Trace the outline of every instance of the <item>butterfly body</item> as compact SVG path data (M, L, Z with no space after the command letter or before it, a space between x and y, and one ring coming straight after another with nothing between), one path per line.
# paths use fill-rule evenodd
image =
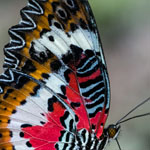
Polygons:
M109 81L106 66L98 33L92 13L87 0L29 0L28 5L20 11L22 19L19 24L11 28L9 32L11 39L4 49L5 57L4 66L5 72L0 77L0 133L1 137L0 142L0 149L11 150L56 150L103 150L109 140L108 129L104 131L104 126L108 115L110 102Z

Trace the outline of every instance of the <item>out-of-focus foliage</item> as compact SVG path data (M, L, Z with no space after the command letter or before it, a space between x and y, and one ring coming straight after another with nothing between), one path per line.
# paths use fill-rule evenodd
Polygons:
M95 15L97 23L99 26L100 30L104 30L105 32L104 36L107 36L107 38L115 40L118 40L115 38L113 38L114 33L118 38L124 34L129 32L132 30L137 29L143 26L143 24L148 23L150 22L150 1L148 0L89 0L90 4L92 5L93 11Z

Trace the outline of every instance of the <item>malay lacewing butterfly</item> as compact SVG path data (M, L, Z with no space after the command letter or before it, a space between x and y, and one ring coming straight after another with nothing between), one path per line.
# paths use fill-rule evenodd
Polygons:
M108 142L112 139L117 141L117 137L120 130L120 124L122 119L115 124L104 128L105 123L108 116L110 103L110 90L107 69L101 43L96 25L91 9L87 0L29 0L28 5L21 10L21 21L16 25L9 29L9 34L11 39L4 49L5 58L3 67L5 72L0 75L0 150L104 150Z

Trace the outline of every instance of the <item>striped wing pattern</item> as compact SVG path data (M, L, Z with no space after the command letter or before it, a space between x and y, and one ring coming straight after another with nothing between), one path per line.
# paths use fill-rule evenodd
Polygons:
M0 77L0 150L6 150L74 150L83 149L102 150L104 145L105 139L102 140L103 128L108 115L109 107L109 84L106 66L98 34L93 16L87 0L29 0L28 5L20 11L22 19L19 24L10 28L9 33L11 39L4 49L5 56L4 67L4 72Z

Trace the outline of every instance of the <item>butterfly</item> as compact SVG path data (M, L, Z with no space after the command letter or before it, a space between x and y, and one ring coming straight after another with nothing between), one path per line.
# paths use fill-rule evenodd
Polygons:
M5 72L0 75L0 149L3 150L104 150L108 142L112 139L116 139L120 131L120 125L111 125L106 128L104 128L109 112L110 102L110 93L109 80L101 42L92 11L87 0L29 0L28 5L21 10L21 20L18 25L14 26L9 29L9 34L11 39L4 49L5 58L3 67Z

